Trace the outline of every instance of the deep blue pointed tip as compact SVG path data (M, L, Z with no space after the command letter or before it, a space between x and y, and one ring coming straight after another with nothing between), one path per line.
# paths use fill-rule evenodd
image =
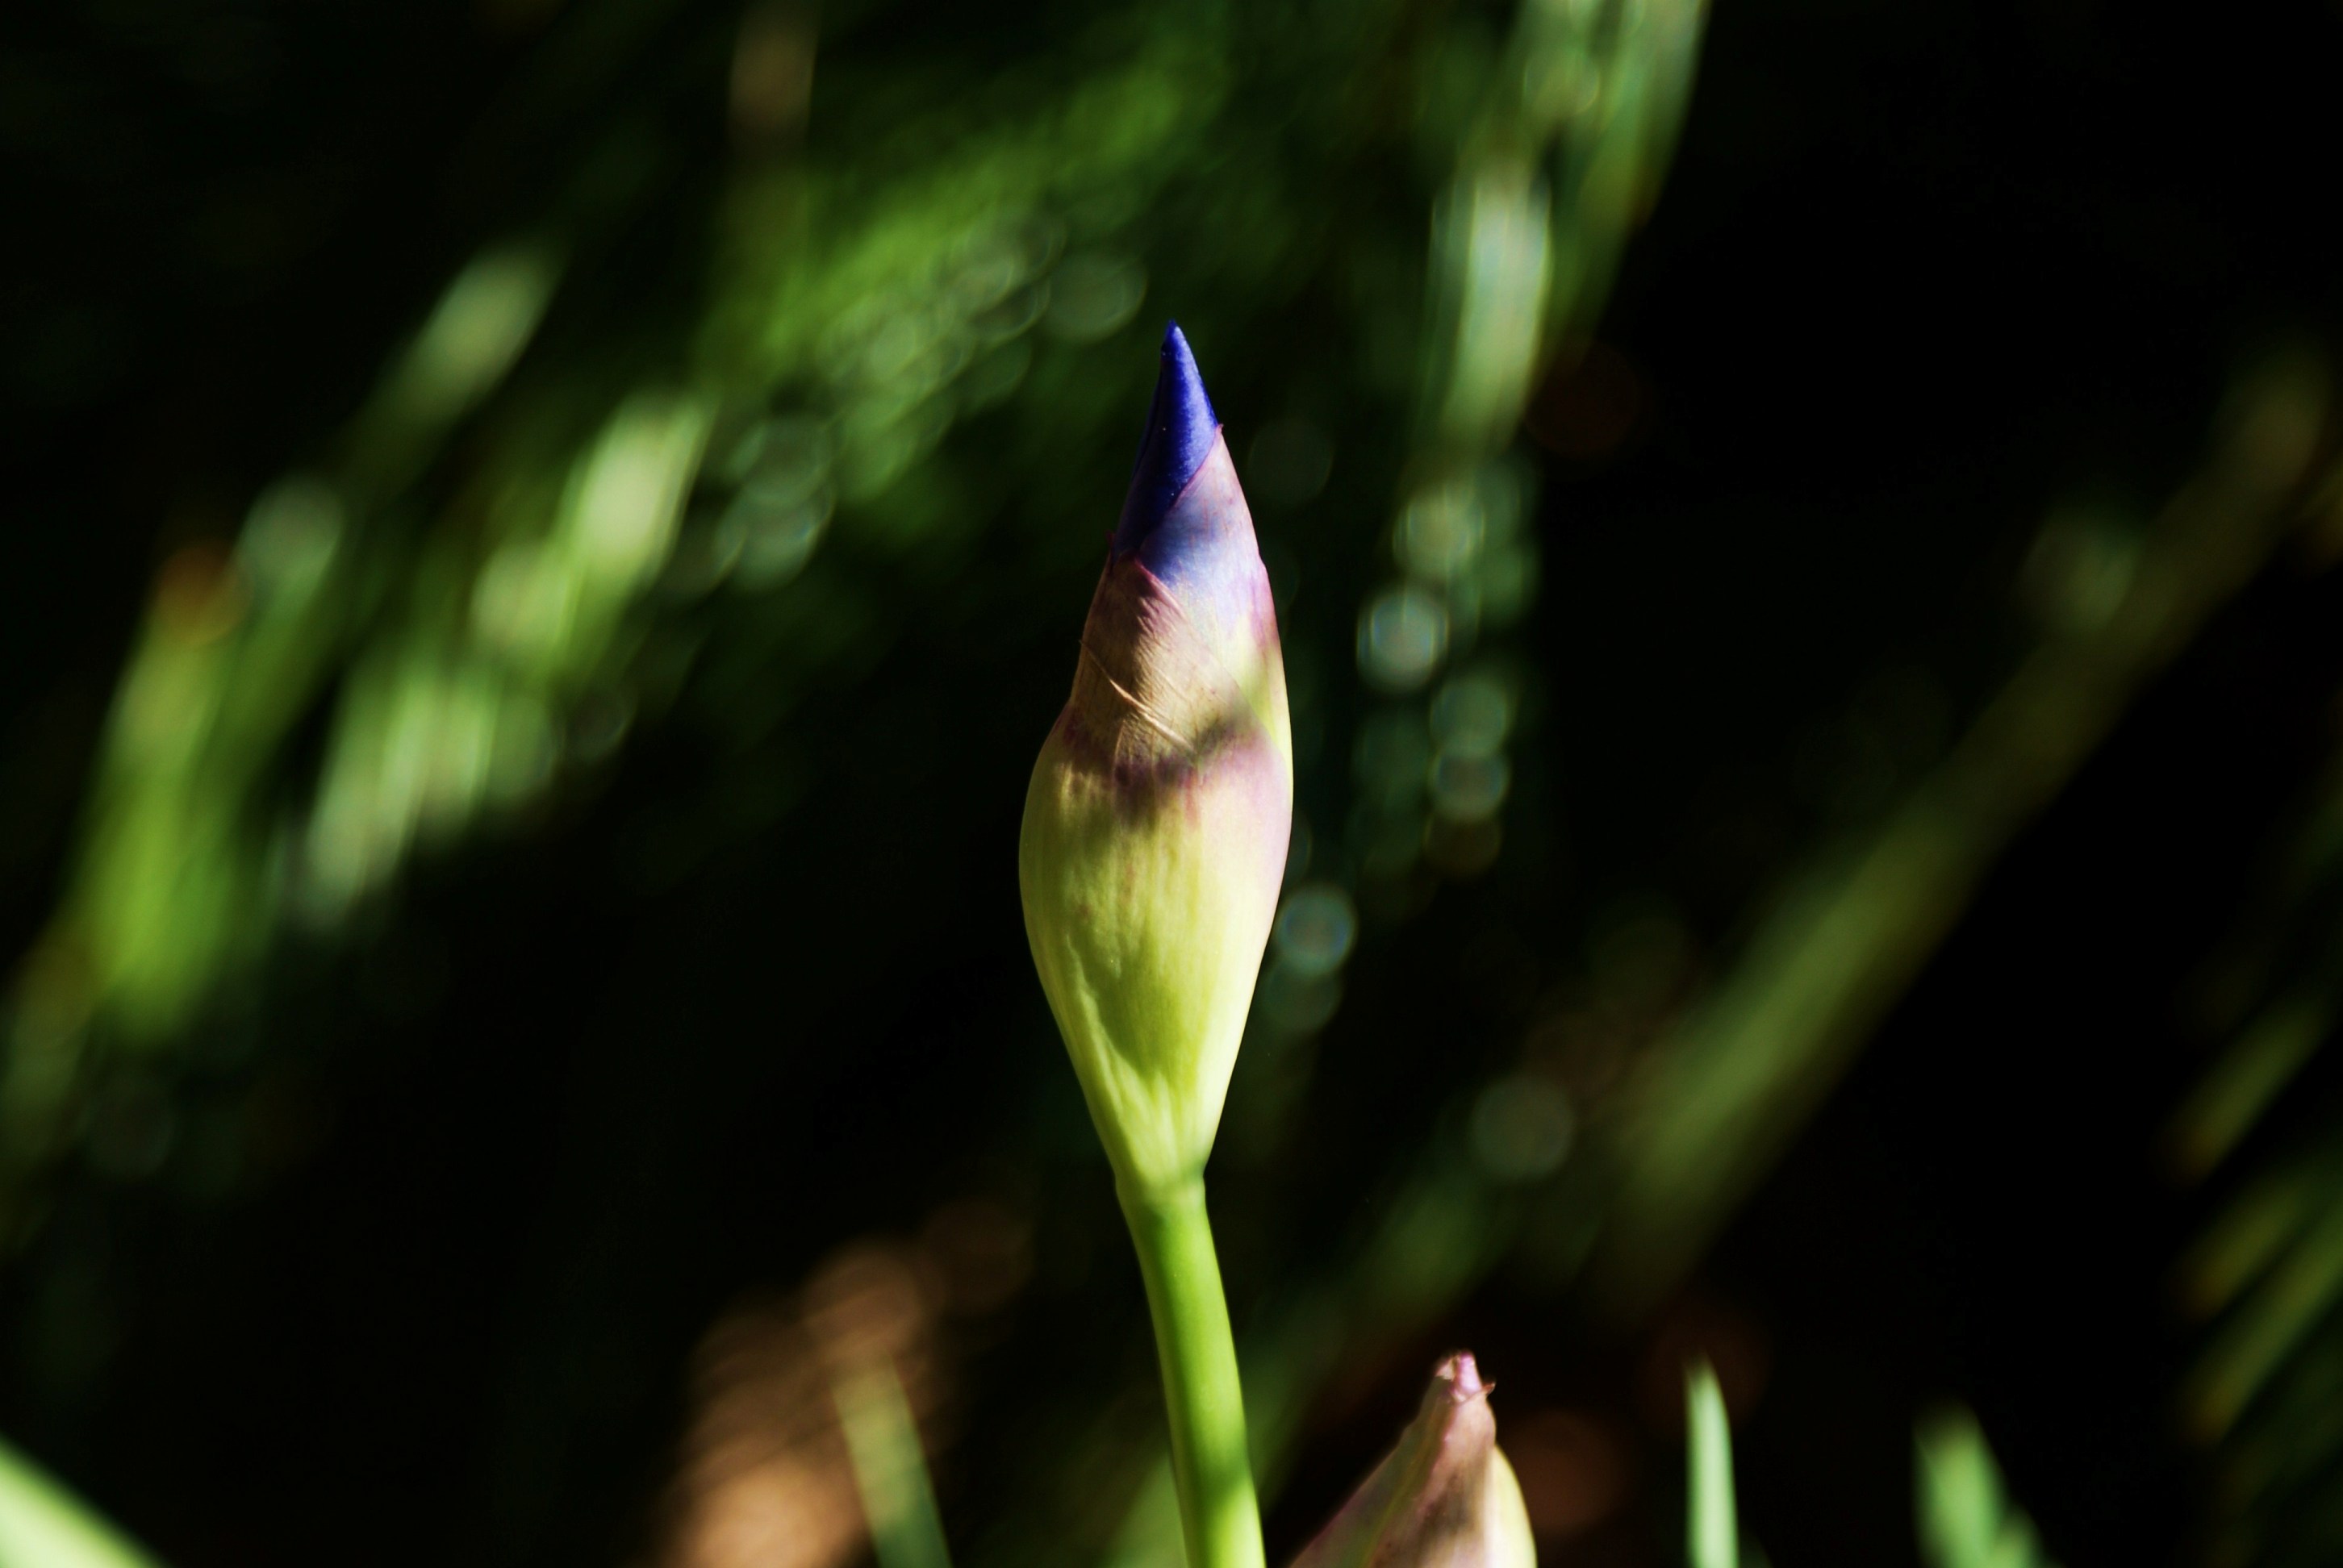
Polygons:
M1119 555L1131 552L1162 519L1210 454L1220 426L1186 337L1175 322L1169 322L1161 345L1160 371L1130 490L1113 544Z
M1219 423L1188 341L1175 321L1168 321L1161 352L1158 400L1164 404L1164 424L1175 445L1183 452L1192 450L1194 461L1186 477L1191 477L1208 452Z

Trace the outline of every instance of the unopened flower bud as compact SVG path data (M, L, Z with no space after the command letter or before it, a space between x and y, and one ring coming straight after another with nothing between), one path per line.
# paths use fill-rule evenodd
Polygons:
M1535 1568L1534 1541L1518 1483L1495 1442L1495 1423L1473 1355L1460 1352L1438 1367L1417 1415L1397 1444L1294 1563L1293 1568Z
M1020 876L1028 935L1043 985L1118 1179L1152 1191L1194 1177L1211 1150L1282 879L1292 803L1291 729L1274 608L1246 502L1187 342L1175 325L1165 334L1161 369L1134 477L1083 631L1071 696L1042 749L1029 790L1021 840Z

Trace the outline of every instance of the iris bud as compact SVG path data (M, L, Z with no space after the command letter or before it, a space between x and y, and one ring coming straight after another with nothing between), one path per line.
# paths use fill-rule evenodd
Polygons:
M1162 1191L1196 1177L1212 1146L1282 879L1292 801L1291 722L1272 598L1234 466L1185 338L1173 325L1163 340L1161 374L1131 487L1084 627L1071 695L1043 747L1030 783L1019 853L1026 929L1041 980L1119 1181L1142 1191Z
M1468 1352L1451 1356L1436 1370L1417 1415L1392 1451L1294 1563L1292 1568L1535 1568L1534 1541L1518 1483L1495 1442L1495 1425L1474 1360Z

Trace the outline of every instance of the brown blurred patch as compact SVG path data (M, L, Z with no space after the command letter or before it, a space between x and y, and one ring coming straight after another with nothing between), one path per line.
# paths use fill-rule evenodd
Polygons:
M1503 1423L1500 1442L1519 1480L1534 1529L1542 1537L1559 1539L1578 1535L1612 1516L1626 1497L1629 1479L1627 1446L1604 1423L1590 1415L1562 1409L1546 1409Z
M1583 981L1558 986L1543 1000L1523 1040L1523 1064L1554 1080L1581 1105L1591 1106L1601 1101L1618 1081L1631 1055L1649 1037L1649 1020L1633 1016L1613 998L1603 996Z
M1589 344L1576 360L1559 360L1524 409L1523 424L1534 440L1558 457L1575 463L1593 463L1613 457L1624 449L1642 426L1651 402L1650 387L1627 357L1604 344Z
M938 1210L922 1229L920 1246L941 1303L953 1314L974 1315L998 1311L1014 1298L1030 1280L1033 1265L1031 1226L1006 1204L990 1197L972 1196L954 1200Z
M870 1533L852 1459L840 1424L839 1401L878 1377L899 1384L929 1454L940 1448L938 1427L950 1389L941 1319L997 1312L1021 1292L1031 1271L1031 1225L1011 1207L993 1198L970 1195L946 1203L926 1221L916 1243L870 1238L850 1244L816 1269L796 1294L749 1301L726 1312L705 1336L692 1362L692 1413L668 1503L668 1523L655 1561L664 1568L842 1568L865 1553Z
M153 604L153 623L158 632L185 646L198 646L226 633L243 618L249 596L226 546L216 539L206 539L182 546L166 559L157 576Z
M809 103L816 54L816 29L811 9L782 0L762 0L745 10L733 56L729 93L730 119L736 137L745 149L759 149L793 139L803 125Z
M1643 1417L1652 1431L1680 1438L1684 1429L1685 1368L1703 1358L1713 1366L1729 1414L1735 1425L1746 1419L1761 1398L1770 1372L1769 1337L1755 1319L1734 1305L1695 1294L1679 1302L1666 1312L1653 1333L1640 1375L1638 1392Z
M731 1312L708 1333L694 1361L695 1412L676 1486L675 1520L659 1560L674 1568L825 1568L846 1562L861 1545L865 1529L848 1459L827 1395L827 1377L791 1302Z
M1462 823L1435 817L1427 825L1424 836L1424 858L1429 864L1444 874L1462 880L1483 873L1494 864L1502 846L1502 825L1494 819Z
M658 1560L669 1568L842 1568L864 1550L869 1530L832 1392L839 1380L872 1365L891 1366L916 1413L930 1412L937 1391L933 1312L910 1248L868 1241L853 1244L821 1266L797 1298L748 1304L728 1312L707 1334L694 1360L694 1415L671 1497L672 1522Z

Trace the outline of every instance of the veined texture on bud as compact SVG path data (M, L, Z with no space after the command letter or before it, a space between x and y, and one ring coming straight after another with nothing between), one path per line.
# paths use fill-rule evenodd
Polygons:
M1437 1368L1418 1412L1395 1446L1296 1561L1292 1568L1535 1568L1534 1541L1518 1483L1495 1442L1495 1424L1474 1359L1459 1352Z
M1044 745L1029 789L1021 840L1020 878L1028 934L1041 980L1118 1179L1149 1191L1193 1178L1211 1150L1282 882L1292 816L1292 742L1281 651L1270 588L1232 462L1185 338L1173 325L1163 341L1161 373L1132 483L1084 627L1071 695Z

